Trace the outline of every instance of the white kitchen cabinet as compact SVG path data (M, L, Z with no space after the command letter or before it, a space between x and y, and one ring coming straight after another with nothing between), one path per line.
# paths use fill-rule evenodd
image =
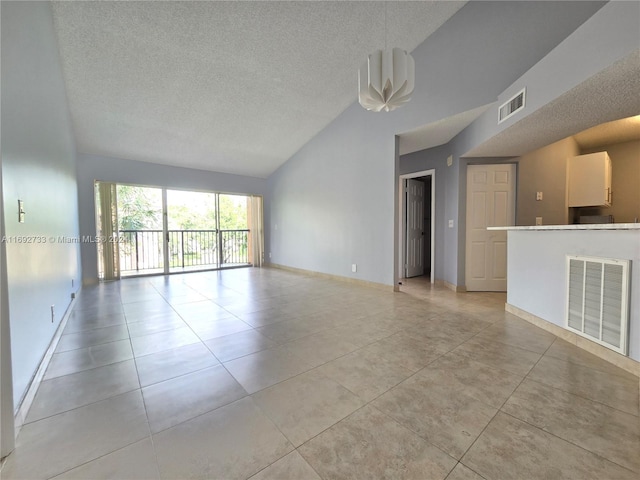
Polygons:
M569 207L610 206L612 197L611 186L611 177L612 173L611 160L606 152L598 152L590 154L582 155L569 158L568 173L569 177L568 188Z

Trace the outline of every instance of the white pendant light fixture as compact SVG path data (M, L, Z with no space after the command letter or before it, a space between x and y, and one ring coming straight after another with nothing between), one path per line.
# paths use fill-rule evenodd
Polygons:
M385 111L389 112L403 105L409 101L414 90L415 78L415 62L410 54L399 48L386 49L386 3L385 1L385 49L376 51L368 56L367 60L358 71L359 95L359 103L367 110L376 112Z

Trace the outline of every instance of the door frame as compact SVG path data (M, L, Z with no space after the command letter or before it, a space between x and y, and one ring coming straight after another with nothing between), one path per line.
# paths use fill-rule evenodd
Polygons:
M404 264L406 245L406 197L404 189L404 180L427 176L431 176L431 233L430 237L431 241L430 256L430 283L435 283L435 267L434 269L435 252L435 169L430 169L417 172L399 175L398 192L399 190L398 233L398 251L396 252L398 265L398 277L396 280L397 284L401 283L402 279L406 278Z
M248 193L244 193L221 190L218 191L199 188L175 187L164 185L160 185L113 181L109 182L105 180L94 180L94 184L101 182L112 183L117 186L125 186L154 189L161 191L161 211L162 227L163 261L164 263L163 272L144 272L128 275L125 278L132 278L159 275L169 275L186 273L183 271L172 271L170 265L169 257L170 253L168 246L169 239L168 234L169 230L168 225L168 192L173 191L195 193L211 194L216 195L216 221L218 228L218 234L217 238L221 239L220 219L219 196L238 196L247 198L247 205L250 205L252 197L263 197L263 195ZM223 253L221 247L219 250L219 262L217 267L213 269L207 268L190 270L190 272L207 271L214 271L225 269L244 268L245 264L222 267L222 259ZM264 235L262 232L260 241L264 243ZM94 203L94 219L97 205ZM246 266L251 266L253 265L250 261ZM264 212L261 213L263 217L262 222L264 222ZM251 239L251 233L248 238Z

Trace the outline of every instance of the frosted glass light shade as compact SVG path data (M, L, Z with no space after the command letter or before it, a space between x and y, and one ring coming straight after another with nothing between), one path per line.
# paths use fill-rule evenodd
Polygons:
M367 60L359 70L358 78L359 84L359 103L367 110L378 112L383 110L388 112L407 103L410 99L414 89L415 77L415 62L410 54L399 48L379 50L369 55Z

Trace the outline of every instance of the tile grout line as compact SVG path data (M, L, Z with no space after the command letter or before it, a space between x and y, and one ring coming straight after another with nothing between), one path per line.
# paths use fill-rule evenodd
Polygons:
M414 372L408 377L399 381L398 383L388 388L382 393L370 400L365 402L363 405L339 420L338 420L328 427L315 435L297 447L290 442L293 446L293 450L292 450L260 470L258 471L262 471L288 455L294 451L296 451L302 456L298 451L300 447L342 422L354 414L367 406L370 406L378 411L383 415L410 432L412 430L406 427L405 427L392 417L376 408L372 403L381 396L394 389L404 382L414 377L419 373L427 369L431 365L446 355L453 352L462 345L477 337L483 332L491 327L491 326L496 324L500 320L494 321L470 337L464 340L459 344L451 348L446 352L439 355ZM191 418L172 426L162 430L156 433L164 432L169 429L195 419L199 417L210 413L219 409L244 399L248 396L252 398L253 402L253 396L263 391L281 384L289 380L292 380L303 375L320 369L325 365L349 355L360 351L370 345L393 336L399 333L406 332L414 327L406 327L406 326L396 331L394 331L383 337L369 342L361 346L357 345L358 348L345 353L316 365L309 369L292 376L281 381L250 394L245 391L246 395L233 401L217 407L213 409ZM531 372L545 356L555 341L547 348L543 354L539 354L539 352L532 352L540 355L540 356L507 398L498 409L491 419L485 426L468 449L462 454L461 458L465 456L483 434L488 427L494 420L498 413L503 413L527 424L543 432L554 436L571 444L573 443L563 439L560 437L537 427L506 412L503 412L502 409L513 396L516 390L526 381L530 381L535 382L535 380L529 380L529 376ZM180 318L189 326L191 330L205 347L233 379L238 383L237 379L227 370L225 363L257 353L274 348L278 348L294 342L337 327L333 324L328 326L322 330L308 334L298 338L293 339L278 345L261 350L232 359L231 359L226 362L220 362L220 360L213 352L205 342L183 318L177 311L172 303L167 300L168 299L160 294L173 311L175 311ZM149 427L149 420L147 408L144 399L144 395L142 395L142 390L137 362L137 358L142 358L144 356L138 357L133 355L131 359L134 360L134 364L138 381L139 388L128 392L124 392L118 395L123 395L132 392L136 390L140 390L147 419L147 427ZM452 469L447 475L448 477L451 473L461 461L443 451L437 446L415 432L412 432L416 435L424 440L424 441L433 446L455 460L457 462ZM288 438L265 411L256 403L255 404L259 409L269 420L276 428L284 438ZM460 305L452 305L446 309L452 313L456 313L460 315L466 315L471 312L460 311ZM156 461L156 470L158 474L160 473L159 469L158 456L153 438L154 434L150 433L149 437L151 440ZM394 315L403 315L402 311L397 311L394 307L389 307L389 312L384 314L391 317ZM324 376L339 385L340 385L346 390L362 400L358 395L353 392L347 387L343 385L338 381L330 377ZM133 346L129 328L129 322L126 321L126 313L125 315L125 322L129 335L128 339L133 353ZM107 453L96 458L101 458L122 449L126 448L136 442L132 442L131 444L120 447L112 452ZM195 373L210 367L204 367L204 368L189 372L172 378L171 379ZM500 371L502 369L479 362L481 364L491 369ZM188 284L184 283L184 285L199 294L201 293L195 288ZM250 329L245 331L253 331L260 333L253 325L248 324ZM236 332L214 338L221 338L227 336L233 335L241 332ZM152 282L148 283L159 293L160 293L157 287ZM364 316L361 318L365 319L376 315L372 313ZM307 465L315 471L314 467L302 457ZM419 299L420 303L429 302L432 300L427 300ZM236 315L232 313L233 317L247 323ZM164 351L176 349L182 347L175 347ZM227 312L226 307L218 306ZM115 362L107 365L117 364L122 362ZM102 399L92 403L96 403L107 399ZM193 302L186 302L188 303L178 305L187 305ZM578 445L575 445L584 450L589 451ZM360 304L362 302L356 302L352 305ZM269 302L265 300L265 305L270 304ZM520 347L509 345L516 348L522 348ZM338 292L332 295L339 295L339 292ZM217 306L213 300L210 301ZM82 370L85 371L89 371L93 369ZM76 469L79 465L72 467ZM503 343L498 341L494 343ZM555 388L557 387L549 386L551 388ZM593 401L590 398L586 400ZM607 405L608 408L614 408ZM90 463L92 460L84 463ZM627 470L629 468L621 467ZM265 299L269 299L268 295ZM161 352L153 352L157 354ZM76 374L80 372L72 372ZM346 304L351 306L351 303ZM352 309L348 308L350 312ZM549 358L555 358L550 356L549 356ZM81 406L76 408L83 408ZM102 367L94 367L96 368L101 368ZM162 380L165 381L172 379ZM597 453L596 456L600 457ZM112 343L111 341L106 343ZM130 359L122 361L128 361ZM628 414L628 412L623 412Z
M592 451L582 446L560 436L554 433L539 427L530 423L526 420L520 418L508 412L500 410L501 413L508 416L533 428L558 439L580 449L581 450L597 457L608 462L616 465L630 472L635 473L640 473L640 471L635 471L616 462L616 461L609 459L605 457L601 454Z
M527 378L529 374L535 367L543 357L544 353L539 356L540 357L523 377L521 381L516 386L508 397L502 402L501 406L496 409L496 412L482 430L476 437L469 447L465 451L461 456L460 461L462 460L478 441L480 438L495 419L499 413L501 413L504 406L509 400L520 386ZM552 346L550 345L545 351L545 353Z
M602 402L576 393L567 391L553 385L550 385L540 381L528 378L526 378L527 381L538 384L569 395L574 396L581 399L616 411L622 414L631 416L637 418L640 422L640 415L631 413L612 406L608 404Z

